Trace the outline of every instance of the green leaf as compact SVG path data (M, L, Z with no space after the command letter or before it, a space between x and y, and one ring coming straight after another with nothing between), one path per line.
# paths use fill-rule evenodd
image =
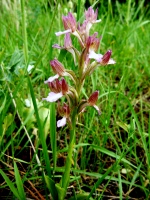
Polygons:
M46 164L46 169L49 177L51 177L51 170L49 157L48 153L47 148L45 137L43 137L44 133L43 128L41 124L41 120L40 120L38 108L34 93L33 87L29 76L28 77L28 83L30 90L32 100L35 112L35 114L37 121L39 133L39 138L41 142L43 150L44 159Z
M49 131L50 125L50 109L44 108L45 107L40 107L39 110L39 116L41 121L43 125L44 135L45 133L45 137L46 139Z
M142 167L142 161L137 168L138 169L134 172L136 173L134 174L132 179L131 182L129 189L130 191L131 189L134 184L136 180L139 176L141 165Z
M22 200L25 200L26 199L25 195L25 191L24 190L22 181L16 164L14 161L14 168L16 183L19 195L20 196Z
M9 187L12 192L15 196L17 198L20 200L22 200L22 199L19 194L16 188L15 189L13 182L12 184L12 180L11 182L10 180L6 174L0 169L0 173L3 177L5 181Z
M64 197L66 193L65 189L61 187L59 183L54 185L56 186L57 189L58 195L58 200L64 200Z
M56 200L58 199L58 195L57 190L55 186L55 182L49 177L45 175L44 178L45 176L45 180L47 187L52 195L53 199Z
M3 132L1 133L0 134L0 145L1 143L5 133L10 125L13 123L14 117L10 112L4 119L2 127Z
M87 198L89 195L89 193L84 193L82 194L78 194L74 197L69 198L68 200L87 200ZM92 198L89 199L92 200Z
M4 118L3 127L3 131L5 132L11 124L13 122L14 116L10 113Z

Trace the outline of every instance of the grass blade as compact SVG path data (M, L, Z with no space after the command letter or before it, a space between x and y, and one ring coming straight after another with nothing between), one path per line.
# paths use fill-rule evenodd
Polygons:
M95 191L105 178L113 169L116 164L115 162L106 172L106 173L102 175L102 177L98 179L98 180L95 184L90 193L87 199L91 199L90 198Z
M120 200L122 200L122 193L123 195L122 186L122 181L120 171L119 169L118 173L119 187L119 192Z
M25 191L24 190L22 181L16 164L14 161L14 168L16 183L19 195L20 196L22 200L25 200L26 199L25 195Z
M13 182L12 184L12 180L11 182L10 180L6 174L0 169L0 173L9 187L12 192L15 196L17 198L20 200L22 200L22 199L19 194L16 188L15 189Z
M55 170L57 158L57 148L56 133L56 116L55 107L55 103L51 103L50 110L50 138L52 150L53 157L54 169Z
M44 159L46 164L46 170L48 174L48 175L51 179L51 170L52 170L50 166L50 162L47 148L46 141L44 135L44 131L42 127L40 119L37 105L36 100L34 94L33 88L31 82L30 77L28 77L28 82L29 86L32 99L35 111L35 113L37 121L39 132L39 138L41 142L43 150ZM50 191L53 198L55 199L55 193L53 189L53 188L50 187Z

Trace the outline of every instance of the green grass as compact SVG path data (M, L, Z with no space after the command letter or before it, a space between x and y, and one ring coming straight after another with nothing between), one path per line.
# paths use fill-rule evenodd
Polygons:
M98 4L94 7L98 7L99 13L102 22L93 26L91 34L96 31L103 36L99 50L103 55L108 49L112 49L113 53L112 57L116 61L115 65L106 66L97 68L91 76L86 78L83 96L85 98L91 94L95 89L100 91L98 103L102 113L99 117L96 112L92 107L88 107L84 113L79 117L76 132L76 144L74 148L73 161L67 198L78 199L76 194L81 194L80 199L108 199L114 196L119 199L129 199L130 197L140 199L150 199L150 140L149 136L150 132L150 91L149 87L150 73L149 63L150 61L149 54L150 50L149 45L150 22L148 16L147 8L142 0L137 6L130 0L122 5L116 1L115 5L108 1L108 7ZM26 197L36 199L49 199L48 194L53 191L57 198L54 181L58 184L64 170L66 155L68 149L69 133L68 126L57 130L57 134L52 125L55 121L55 111L53 106L41 100L48 95L49 90L44 83L47 78L53 74L48 62L54 58L59 58L66 67L76 70L69 53L65 54L56 49L52 49L52 44L57 43L63 45L64 36L56 37L54 32L63 30L63 25L61 19L62 14L66 15L68 11L76 12L78 19L82 22L84 9L82 1L78 1L79 6L74 3L72 9L67 1L56 3L51 3L48 7L48 1L28 1L25 5L25 19L23 19L23 8L16 2L1 6L0 21L1 26L0 33L0 128L0 166L1 170L0 195L4 199L22 199ZM29 73L26 71L29 64L34 66L33 70ZM27 32L27 38L23 35Z

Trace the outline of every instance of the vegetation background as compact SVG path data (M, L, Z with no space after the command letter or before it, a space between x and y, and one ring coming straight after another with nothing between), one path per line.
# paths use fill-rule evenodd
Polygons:
M149 1L135 1L131 0L125 1L88 1L76 0L70 1L30 0L25 2L24 10L19 0L9 1L1 1L0 9L0 166L1 170L0 183L0 199L23 199L27 197L33 199L49 199L49 192L44 177L44 170L48 175L53 170L53 179L58 183L63 172L68 144L69 132L67 127L56 130L56 137L52 138L50 136L52 121L55 117L55 113L50 113L50 104L43 102L42 98L47 96L49 91L43 81L53 74L48 62L56 56L66 66L74 70L73 61L69 54L52 48L52 44L57 43L63 45L64 37L55 37L55 32L63 29L61 17L71 11L79 22L83 20L84 12L90 5L94 5L94 9L98 7L98 19L102 18L102 22L93 26L91 33L98 32L102 37L100 52L104 53L111 48L113 52L112 58L117 62L112 66L100 67L87 79L83 96L87 97L96 89L100 91L98 103L102 113L99 117L93 108L88 108L79 120L76 131L77 135L70 184L68 189L67 198L77 199L76 195L86 192L90 194L87 198L100 199L150 199L150 93L150 44L150 8ZM50 163L51 169L47 169ZM41 169L40 164L42 165L43 171ZM25 27L27 31L25 35Z

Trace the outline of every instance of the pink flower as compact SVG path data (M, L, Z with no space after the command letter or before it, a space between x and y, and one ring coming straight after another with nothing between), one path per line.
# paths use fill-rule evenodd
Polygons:
M92 93L88 100L88 104L89 106L93 106L98 112L99 116L100 114L101 113L99 108L96 104L96 103L98 99L99 91L96 91Z
M89 36L86 40L86 45L85 45L86 47L83 55L84 59L84 64L83 71L84 71L86 70L88 65L90 61L90 58L95 58L95 55L98 55L94 52L98 50L100 42L101 37L99 38L97 38L98 33L96 32L91 36Z
M87 22L86 29L86 33L88 37L89 35L89 31L92 26L92 24L98 23L101 22L101 18L100 20L97 20L98 12L97 8L95 12L94 11L92 7L89 7L87 11L85 11L85 16L86 20L85 21Z
M79 22L78 25L78 27L77 28L83 41L84 42L85 42L87 38L86 27L88 22L85 20L81 26Z
M99 21L98 19L97 21L98 12L98 9L96 9L95 13L92 7L89 7L87 11L85 11L85 17L88 22L95 23L96 21L100 22Z
M99 91L96 91L92 93L88 100L88 104L91 106L94 106L96 103L98 99Z
M104 55L101 54L97 54L93 51L90 52L89 57L89 58L93 58L94 59L100 64L104 66L108 64L115 64L116 62L112 59L110 58L112 53L111 49L110 51L109 49Z
M59 44L55 44L51 47L59 49L64 49L71 53L73 56L75 64L76 62L75 51L74 50L71 39L70 34L71 33L66 33L65 36L64 42L64 46L63 47L58 45Z
M65 30L71 29L72 32L76 31L77 23L76 25L76 20L73 15L73 14L69 12L68 15L69 16L62 16L62 18Z
M47 98L43 98L43 100L45 100L49 102L53 102L57 101L57 100L65 95L69 91L68 86L65 80L65 79L60 80L60 81L57 79L52 82L48 82L49 86L51 90L51 92L49 93Z
M68 74L65 69L61 62L60 63L57 59L53 59L55 60L50 61L50 64L52 68L54 73L56 73L56 75L54 76L49 77L48 80L44 81L45 85L47 83L49 83L55 80L56 79L57 79L61 76L68 76Z
M88 106L93 106L97 111L100 116L101 112L99 108L96 104L98 99L99 91L94 91L96 92L93 92L89 98L87 99L89 100L86 100L82 101L80 105L78 111L79 109L79 113L84 112L85 108Z
M59 103L58 101L58 111L61 116L63 116L63 118L57 121L57 127L62 127L66 125L67 119L68 118L69 118L70 113L70 109L68 105L65 103L64 103L62 107Z
M62 18L65 30L66 31L60 31L55 33L57 37L58 36L59 36L63 34L71 33L79 39L81 45L84 46L83 42L77 30L77 25L76 20L73 15L73 14L69 12L68 15L69 16L63 16Z
M70 13L69 11L68 16L62 16L63 26L64 24L65 31L61 32L61 31L56 33L56 36L58 36L62 34L71 33L72 33L76 32L77 26L76 21L72 13Z
M96 31L93 35L88 37L86 43L86 47L88 51L89 55L90 58L90 56L94 51L94 54L96 50L97 51L98 50L101 38L102 37L98 38L97 37L98 33Z

